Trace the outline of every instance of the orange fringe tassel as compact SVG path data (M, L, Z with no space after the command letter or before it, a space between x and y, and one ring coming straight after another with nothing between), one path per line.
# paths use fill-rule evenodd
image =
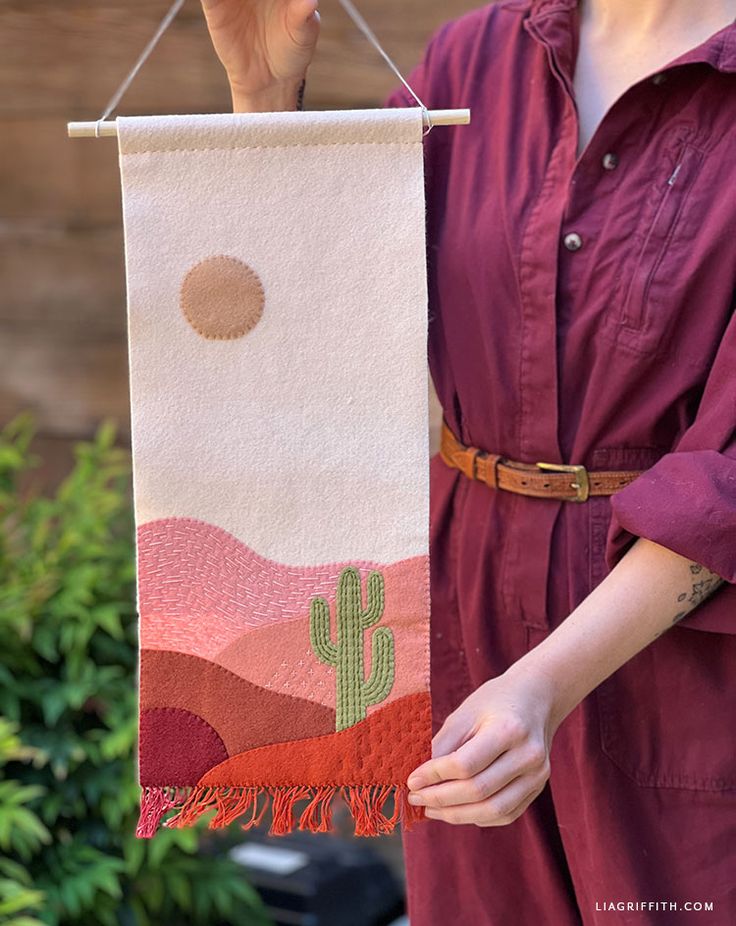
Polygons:
M280 787L203 787L183 788L147 787L142 790L140 817L136 833L141 838L153 837L168 810L176 809L177 813L162 823L167 827L179 828L191 826L206 812L216 811L208 825L210 829L225 827L238 820L243 830L247 830L260 824L270 807L271 811L270 835L284 835L297 829L320 833L333 831L332 802L337 792L341 794L353 817L356 836L376 836L391 833L399 823L406 830L424 817L423 808L408 804L406 787L402 785L359 785L343 786L324 785L313 787L302 786ZM309 802L295 818L295 804L303 799ZM390 816L383 810L390 798L394 799Z

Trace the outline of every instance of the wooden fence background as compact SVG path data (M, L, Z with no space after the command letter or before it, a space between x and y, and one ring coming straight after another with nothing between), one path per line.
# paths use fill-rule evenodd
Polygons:
M67 139L66 121L96 117L168 8L169 0L0 0L0 329L0 424L25 408L35 412L39 427L38 446L46 461L45 479L66 468L71 442L90 435L103 418L115 419L122 443L129 435L123 243L115 140ZM229 111L230 100L225 77L209 41L198 0L189 0L132 87L119 111L124 114ZM377 105L398 81L350 21L336 0L321 0L322 31L316 59L310 71L306 104L309 109L368 107ZM361 11L405 74L419 59L429 34L438 24L479 4L460 0L358 0Z

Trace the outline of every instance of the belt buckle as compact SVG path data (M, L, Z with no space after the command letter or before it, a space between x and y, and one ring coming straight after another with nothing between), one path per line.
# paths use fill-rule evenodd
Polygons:
M537 462L535 465L540 469L547 471L554 472L570 473L575 475L576 479L570 486L576 490L576 497L566 498L563 501L583 502L587 500L589 496L589 478L585 466L578 464L562 464L542 462Z

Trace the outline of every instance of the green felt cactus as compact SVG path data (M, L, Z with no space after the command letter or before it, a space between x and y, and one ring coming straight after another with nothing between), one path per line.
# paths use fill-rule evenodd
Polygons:
M336 640L332 641L330 627L331 614L328 602L320 596L312 599L310 609L310 638L314 653L322 662L336 669L336 731L344 730L365 718L367 707L383 701L391 690L394 679L394 638L390 628L376 628L371 639L371 671L369 677L365 679L364 650L364 633L382 618L384 607L384 579L380 572L372 571L367 578L367 604L363 609L360 572L354 567L346 567L339 575L336 602Z

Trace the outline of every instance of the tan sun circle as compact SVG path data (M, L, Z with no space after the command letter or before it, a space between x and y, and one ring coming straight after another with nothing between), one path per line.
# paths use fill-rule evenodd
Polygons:
M261 319L265 298L264 289L258 274L244 262L229 256L213 256L200 262L190 269L184 278L181 289L181 307L186 320L203 337L209 339L233 339L241 337L253 329Z

